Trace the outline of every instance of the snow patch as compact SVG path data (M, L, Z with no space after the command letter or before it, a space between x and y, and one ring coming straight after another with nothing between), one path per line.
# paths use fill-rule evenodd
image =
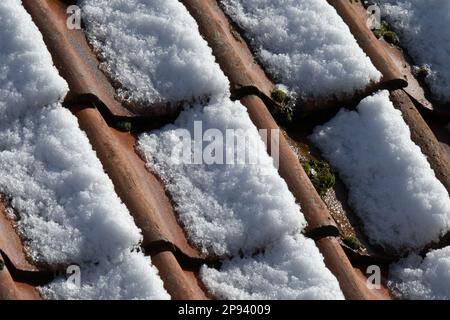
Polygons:
M450 246L446 248L429 252L424 259L417 255L413 254L390 267L390 287L398 293L404 298L418 300L450 300Z
M339 96L352 95L354 91L363 89L371 82L380 80L381 76L380 72L374 67L369 58L358 45L348 27L332 6L321 0L220 0L227 14L245 31L258 58L277 82L282 82L303 98L312 99L326 99L335 95Z
M167 294L163 289L163 284L160 278L155 276L158 272L155 267L151 266L151 260L142 254L135 252L125 252L115 261L107 260L103 260L97 265L86 268L81 268L81 287L79 288L64 278L59 278L46 287L41 290L44 295L52 299L89 300L110 300L135 299L158 300L168 298Z
M409 54L417 65L427 65L431 67L432 72L425 79L435 97L443 102L450 102L450 71L449 67L450 57L450 0L431 0L427 1L419 0L384 0L378 2L382 9L382 16L389 22L400 37L402 46L406 48Z
M299 234L295 236L285 236L267 247L264 253L251 258L245 258L241 259L237 257L224 263L220 270L212 269L205 266L201 269L201 278L214 296L221 299L236 300L337 300L344 299L337 280L325 266L322 256L312 240Z
M145 106L160 102L197 101L207 98L226 95L229 87L229 81L223 74L205 40L201 37L196 22L189 14L186 8L177 0L132 0L128 1L118 0L79 0L82 10L88 38L102 61L101 66L113 80L122 85L116 92L121 100Z
M366 233L372 242L397 251L412 249L419 249L433 241L437 241L450 227L450 202L448 192L437 178L419 147L411 140L410 131L403 119L400 111L396 110L389 99L389 92L383 91L363 100L355 111L341 110L336 117L326 124L316 128L311 138L338 172L349 189L349 200L363 222Z
M2 28L0 32L0 109L2 118L16 119L26 112L32 113L51 102L56 102L64 98L68 90L68 85L59 75L53 63L51 55L47 50L42 37L37 27L32 23L31 18L22 6L20 0L9 0L0 2L0 20Z

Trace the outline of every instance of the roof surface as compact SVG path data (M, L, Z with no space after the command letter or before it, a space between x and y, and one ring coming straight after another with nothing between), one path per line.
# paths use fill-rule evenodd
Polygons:
M336 184L325 194L319 194L300 161L315 159L328 160L336 171L339 167L308 138L317 126L328 124L343 107L354 110L361 100L381 90L388 90L390 99L394 107L402 112L403 119L410 131L412 140L421 150L443 188L444 192L450 190L450 133L444 128L448 122L449 105L435 100L424 82L415 74L406 48L402 49L376 37L367 25L367 11L359 1L328 0L382 77L351 93L328 95L322 98L297 97L296 104L299 109L293 123L287 122L282 113L283 105L272 96L278 81L265 66L245 27L225 14L225 9L214 0L180 0L198 25L201 36L210 48L220 68L229 81L231 98L244 106L251 121L257 129L278 129L279 164L278 173L304 215L307 225L302 234L313 241L323 258L326 267L336 279L345 298L367 300L397 298L399 293L386 285L392 269L398 274L396 262L408 254L435 252L450 245L450 233L442 231L437 239L399 250L393 250L373 241L364 220L357 212L361 205L349 200L353 193L349 180L336 177ZM23 5L38 28L61 76L68 83L69 91L63 104L77 119L80 128L84 131L104 170L111 180L115 191L133 218L136 226L141 229L143 237L140 249L156 268L165 289L172 299L204 299L233 298L218 284L205 283L202 276L206 264L211 271L224 269L229 280L238 272L228 265L231 256L212 254L192 239L190 229L180 215L182 197L172 192L170 182L163 174L149 169L148 164L136 146L144 132L155 132L174 122L188 102L184 99L167 100L148 103L124 101L117 93L118 84L102 65L105 59L91 43L85 29L70 31L67 27L67 7L73 2L54 0L22 0ZM17 228L17 222L10 218L14 200L13 194L3 194L0 209L0 299L40 299L49 297L37 289L50 283L66 272L67 264L35 259L29 255L29 241L34 239ZM367 268L373 265L381 266L383 284L375 290L367 286ZM269 152L276 146L269 138L266 147ZM358 238L361 245L354 247L348 240ZM123 130L124 125L132 128ZM214 281L221 281L219 275Z

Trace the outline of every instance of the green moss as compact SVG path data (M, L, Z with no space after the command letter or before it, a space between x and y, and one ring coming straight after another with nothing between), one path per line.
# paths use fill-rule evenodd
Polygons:
M388 31L384 33L383 37L385 40L385 41L389 43L397 46L400 44L400 40L398 36L395 32L391 31Z
M235 39L236 40L240 42L242 42L241 36L240 36L239 32L234 29L233 26L230 25L230 31L232 35Z
M318 193L322 196L324 196L330 188L331 189L335 184L336 178L332 172L330 167L326 162L314 160L307 161L303 161L301 162L304 169L314 186Z
M284 120L287 124L291 124L294 120L295 116L294 114L294 110L291 106L287 105L286 105L282 107L281 111L282 117L283 115Z
M271 93L271 96L274 101L280 104L284 104L286 103L288 99L288 95L282 90L278 88L274 88Z
M385 41L389 43L397 46L400 44L400 40L397 34L391 30L389 26L386 21L382 21L380 28L373 30L374 35L379 39L384 38Z
M427 66L422 66L420 67L415 69L414 72L416 76L419 80L423 80L427 78L430 74L431 71L429 67Z
M349 247L355 250L359 250L361 248L361 244L359 240L354 236L345 236L347 237L343 237L343 239L342 239L344 243L345 244Z
M388 31L389 31L389 27L387 23L384 21L382 21L380 27L380 28L373 30L374 35L378 38L382 38L384 34Z
M276 119L285 125L290 125L294 120L295 116L294 112L295 108L295 99L288 94L282 90L278 88L274 88L272 92L271 91L271 96L272 100L278 104Z
M114 126L117 130L124 132L130 132L132 129L132 123L130 121L120 120L116 122Z
M381 39L383 37L383 33L380 29L377 29L373 30L374 35L379 39Z

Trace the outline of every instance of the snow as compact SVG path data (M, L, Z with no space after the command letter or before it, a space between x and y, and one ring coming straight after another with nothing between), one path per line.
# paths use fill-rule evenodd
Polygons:
M354 91L363 89L372 81L377 82L381 77L380 72L374 67L369 58L358 45L350 30L331 5L322 0L221 0L226 13L244 30L257 56L267 70L277 82L281 82L286 85L300 96L307 99L325 99L335 96L353 95Z
M8 118L12 119L17 118L27 110L31 113L40 110L42 106L59 100L64 97L68 89L66 82L61 78L53 64L52 59L43 42L42 37L37 28L31 21L31 19L21 5L21 1L16 0L0 1L0 16L2 28L0 35L0 107L2 119Z
M59 75L46 48L41 35L19 0L5 0L0 3L0 44L0 169L0 193L7 198L16 216L18 229L23 235L27 253L34 261L56 265L79 264L82 269L82 276L86 276L88 289L66 291L64 281L59 280L41 289L47 297L70 298L154 298L165 299L169 298L156 271L141 253L135 251L142 237L127 209L114 191L114 186L104 171L84 132L79 129L77 119L59 103L68 91L67 83Z
M450 300L450 246L442 249L429 252L424 259L420 256L413 254L390 267L390 287L398 293L404 298L418 300Z
M126 102L151 107L150 105L158 102L203 101L207 98L226 95L229 87L229 81L223 74L206 42L199 33L197 24L182 4L176 0L132 0L128 1L118 0L78 0L82 10L88 38L103 62L101 66L112 79L121 85L117 92L118 97Z
M211 290L212 294L218 298L232 300L279 300L339 300L344 298L336 279L325 266L323 259L313 241L299 234L295 236L285 236L268 247L263 254L250 258L235 258L224 263L220 271L204 266L201 271L201 279Z
M355 111L341 110L336 117L329 122L316 128L311 138L337 171L349 189L349 201L363 222L365 231L372 242L383 246L387 249L398 251L419 249L433 241L437 241L450 227L450 202L448 193L443 185L439 182L421 150L411 139L410 131L403 119L400 111L395 109L389 99L389 92L383 91L363 100Z
M135 252L124 252L117 262L106 260L101 261L99 265L85 269L81 268L81 289L74 284L63 277L59 278L42 290L45 295L53 299L71 299L94 300L110 300L133 299L139 297L139 299L158 300L168 297L166 293L161 291L162 285L162 281L154 275L158 272L155 267L151 266L151 259ZM140 293L138 297L135 293Z
M168 125L160 130L144 134L139 139L138 148L147 162L148 167L162 177L176 205L176 209L190 239L205 252L217 255L236 255L240 250L250 254L257 249L261 249L287 232L300 232L306 223L298 205L274 166L272 159L267 153L265 145L251 121L245 108L238 102L232 102L227 98L204 107L198 106L183 112L174 124ZM191 164L183 161L183 152L174 152L184 144L191 145L195 141L195 120L202 123L202 130L200 134L207 133L209 129L217 130L223 135L225 142L220 149L224 155L223 160L232 159L235 164L219 160L214 163ZM252 163L239 161L238 154L242 151L250 155L258 155L260 160ZM252 142L246 146L231 143L235 138L245 136ZM181 129L187 129L191 136L185 138L179 133ZM227 128L232 135L227 137ZM228 152L234 156L226 158ZM210 143L203 143L205 148Z
M450 23L450 0L431 0L427 1L419 0L384 0L378 2L382 9L382 17L386 19L392 26L399 36L403 47L407 49L408 53L418 66L429 66L433 72L425 79L435 97L442 102L450 102L450 71L448 67L450 59L450 28L448 27Z

